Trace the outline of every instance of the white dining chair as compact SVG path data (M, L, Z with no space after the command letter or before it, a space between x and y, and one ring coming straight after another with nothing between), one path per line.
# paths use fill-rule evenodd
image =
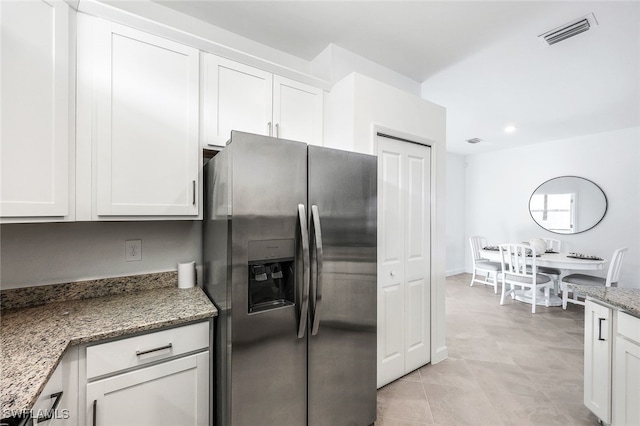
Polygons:
M501 271L502 287L500 305L504 305L506 296L511 295L513 299L517 291L522 290L531 290L531 296L532 314L535 314L538 300L542 295L538 292L542 290L544 294L543 300L546 307L549 307L550 297L550 286L551 280L548 276L537 273L536 256L537 254L534 248L524 244L503 244L499 246L501 255Z
M538 266L538 273L544 274L548 276L553 280L554 287L554 291L557 295L559 292L559 282L562 271L557 268L542 266ZM559 253L561 249L561 241L557 239L551 238L542 238L547 245L547 251L551 250L555 252Z
M584 305L584 301L577 299L580 297L585 298L585 295L568 288L567 283L593 287L606 287L617 286L618 281L623 260L628 249L628 247L616 249L613 253L606 278L583 274L571 274L563 277L561 284L562 294L562 305L563 309L567 309L567 303L570 302L575 304ZM568 293L572 293L572 299L568 298Z
M481 249L487 246L487 242L486 238L479 236L473 236L469 238L471 248L473 265L473 273L470 286L473 286L475 282L487 285L493 285L494 289L494 293L498 294L498 275L501 270L501 264L498 262L493 262L483 258L480 253ZM484 279L476 278L476 274L484 274Z

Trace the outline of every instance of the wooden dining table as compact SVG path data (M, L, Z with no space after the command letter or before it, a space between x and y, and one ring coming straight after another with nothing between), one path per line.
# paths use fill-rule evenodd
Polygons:
M581 271L579 272L602 270L607 261L603 259L575 258L571 253L565 252L546 252L536 256L536 267L542 266L560 269L561 275L558 281L561 281L562 277L575 271ZM501 262L501 255L499 250L482 248L479 252L483 258L494 262ZM555 288L553 294L550 295L549 306L562 306L562 299L557 295L559 289ZM532 297L524 293L515 298L524 302L531 303ZM544 305L544 295L536 297L536 305Z

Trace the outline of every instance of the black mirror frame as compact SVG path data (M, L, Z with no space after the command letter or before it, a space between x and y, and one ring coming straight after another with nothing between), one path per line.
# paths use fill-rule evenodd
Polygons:
M529 199L528 205L528 209L531 218L538 226L546 231L551 232L555 234L562 235L574 235L582 233L592 229L598 225L604 218L608 210L608 200L606 195L602 188L594 182L589 179L583 177L571 175L565 175L552 178L547 180L538 186L532 193ZM599 189L602 194L604 198L605 206L604 211L600 219L595 223L587 229L576 232L570 233L566 233L556 232L548 229L544 227L536 221L531 212L531 200L533 196L538 190L542 186L549 182L561 178L575 178L584 180L589 182Z

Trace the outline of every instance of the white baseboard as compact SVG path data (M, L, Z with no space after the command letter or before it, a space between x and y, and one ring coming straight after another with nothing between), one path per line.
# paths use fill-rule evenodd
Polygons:
M445 272L445 277L447 277L460 274L466 272L464 268L457 268L459 269L450 270Z
M448 350L447 346L443 346L438 348L432 353L431 360L431 364L436 364L448 358Z

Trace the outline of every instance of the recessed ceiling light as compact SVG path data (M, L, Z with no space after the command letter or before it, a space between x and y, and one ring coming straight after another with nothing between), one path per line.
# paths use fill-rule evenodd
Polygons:
M504 132L509 133L511 133L515 131L516 129L516 127L512 125L509 125L504 128Z

